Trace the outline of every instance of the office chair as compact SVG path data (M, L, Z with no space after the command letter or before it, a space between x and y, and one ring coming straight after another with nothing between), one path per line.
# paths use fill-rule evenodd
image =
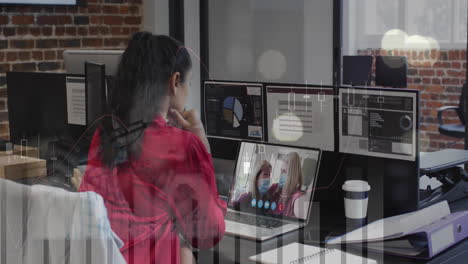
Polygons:
M439 133L443 135L456 138L461 139L465 137L465 128L466 130L464 107L464 99L466 95L467 97L466 91L467 87L467 83L465 83L462 89L462 92L460 98L459 106L445 106L437 109L438 111ZM443 113L450 110L456 111L461 122L458 124L444 124L443 119Z

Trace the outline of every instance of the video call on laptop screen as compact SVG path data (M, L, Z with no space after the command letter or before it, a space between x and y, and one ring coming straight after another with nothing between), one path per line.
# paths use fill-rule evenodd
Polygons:
M238 211L273 216L281 216L290 217L298 219L306 219L308 215L313 192L316 180L316 173L319 165L320 151L318 150L297 148L266 144L246 142L242 142L237 161L235 175L230 193L229 204L230 208Z

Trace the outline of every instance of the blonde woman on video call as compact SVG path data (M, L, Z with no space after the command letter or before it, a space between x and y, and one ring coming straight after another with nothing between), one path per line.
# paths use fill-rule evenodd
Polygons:
M294 202L305 193L301 189L303 182L301 162L301 158L297 152L289 152L287 157L281 169L280 174L279 182L271 186L268 192L273 193L273 197L272 202L276 202L278 205L277 213L281 215L288 216L294 216Z

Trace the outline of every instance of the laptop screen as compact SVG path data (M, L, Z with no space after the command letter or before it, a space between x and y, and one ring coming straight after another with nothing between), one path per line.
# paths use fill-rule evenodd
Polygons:
M320 151L316 149L307 149L303 148L246 142L242 142L240 147L236 165L235 173L230 192L229 203L230 208L239 211L271 216L282 216L305 220L308 216L313 195L320 158Z

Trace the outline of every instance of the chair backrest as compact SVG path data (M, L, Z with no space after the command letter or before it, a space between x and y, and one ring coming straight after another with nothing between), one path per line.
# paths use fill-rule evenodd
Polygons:
M459 105L458 111L458 115L462 123L462 124L466 125L465 122L465 114L464 110L465 104L465 97L468 96L466 93L468 83L465 83L462 88Z

